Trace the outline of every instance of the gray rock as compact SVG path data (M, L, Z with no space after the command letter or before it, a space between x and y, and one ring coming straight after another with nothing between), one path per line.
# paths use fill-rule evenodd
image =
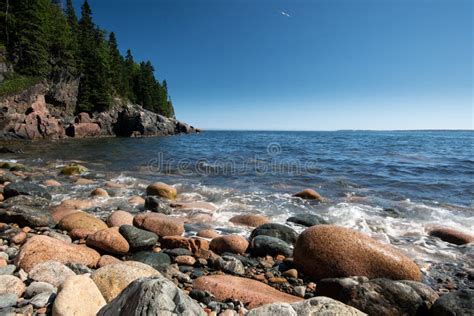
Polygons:
M6 209L15 206L19 205L28 206L35 208L39 208L43 209L47 208L50 204L50 200L40 197L36 196L24 195L16 195L18 196L11 197L3 202L1 207Z
M4 308L14 306L16 305L18 298L19 297L15 294L9 293L5 294L0 294L0 308Z
M166 202L162 199L156 196L150 196L152 195L145 197L145 202L144 206L145 210L150 210L150 211L164 214L168 215L172 213L172 209L167 202Z
M247 316L263 316L267 315L278 316L303 316L324 315L328 316L351 315L366 315L359 310L327 297L315 297L313 298L292 304L284 303L279 303L267 304L250 310Z
M12 275L16 269L16 266L14 265L9 264L9 265L2 267L0 267L0 275Z
M71 263L66 263L66 266L70 269L76 274L80 275L81 274L85 274L89 273L89 274L93 272L92 269L91 269L85 265L80 263L75 263L69 262Z
M43 292L34 296L29 302L31 304L35 307L40 308L52 303L54 300L56 296L56 294L52 292Z
M26 195L44 198L51 201L51 196L44 187L27 181L21 181L19 182L14 182L9 184L5 186L3 194L6 199L19 195Z
M28 206L21 205L17 205L11 207L7 209L0 209L0 222L12 223L16 223L21 226L40 227L54 227L56 224L51 215L49 211L45 209L41 209Z
M286 257L292 257L292 251L290 245L281 239L264 235L258 235L252 239L249 249L249 252L254 256L258 256L263 257L267 255L273 256L282 255Z
M171 259L167 254L163 253L162 252L158 253L151 251L141 251L132 255L129 259L130 260L137 261L148 265L154 268L159 271L161 271L165 268L171 264Z
M328 224L328 222L321 217L317 215L309 214L300 214L291 217L287 219L287 222L291 222L307 227L323 224Z
M175 286L172 282L161 276L154 276L156 277L142 278L138 279L133 282L112 301L101 309L98 314L100 316L134 316L145 315L152 316L173 315L192 316L199 315L205 316L206 314L200 306L182 291Z
M306 287L304 286L295 286L294 289L296 295L300 297L304 297L306 292Z
M468 289L463 289L443 295L442 297L435 301L432 307L431 314L434 316L446 316L469 315L474 315L474 290Z
M277 238L282 240L290 244L294 244L298 237L298 233L288 226L280 224L274 223L267 223L262 225L261 225L254 229L251 234L250 239L252 239L259 235L263 235Z
M33 282L26 288L25 295L24 293L25 298L31 298L41 293L55 293L57 292L57 288L50 284L45 282Z
M331 297L371 315L421 315L429 313L429 309L438 296L430 287L421 283L412 281L396 281L382 278L369 280L364 277L353 277L349 278L333 278L320 280L317 286L315 295Z
M214 264L216 268L222 271L236 275L244 275L245 273L245 268L242 262L239 260L233 257L229 256L222 256L217 259Z
M142 250L150 248L157 244L158 240L158 236L155 233L140 229L135 227L131 225L122 225L119 229L120 234L127 240L129 244L132 251Z

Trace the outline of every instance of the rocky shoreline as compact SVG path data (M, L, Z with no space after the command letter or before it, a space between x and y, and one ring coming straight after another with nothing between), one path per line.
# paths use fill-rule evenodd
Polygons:
M2 162L0 173L0 314L13 315L185 315L365 315L472 315L474 309L473 270L458 271L456 282L446 283L441 277L436 286L427 281L426 270L393 246L379 242L357 231L325 223L315 215L292 216L288 222L305 227L300 235L286 223L273 223L265 215L241 214L230 219L229 227L236 225L246 227L247 234L238 234L233 231L216 231L212 225L212 215L220 210L214 204L199 200L182 200L176 187L160 182L144 184L141 195L126 196L126 203L117 206L110 201L118 196L123 197L127 183L95 178L92 170L75 163L59 167L26 166L18 163ZM430 232L431 237L462 245L474 242L474 236L444 227L435 227ZM90 188L90 196L86 198L70 193L68 198L56 198L66 186ZM308 189L294 195L318 203L325 201L317 192Z
M0 99L0 139L6 140L19 139L35 140L40 139L56 139L70 137L78 138L91 137L108 137L113 136L126 137L157 136L196 133L201 130L173 118L169 118L147 110L139 105L129 104L119 99L115 99L114 105L109 110L102 112L95 112L91 114L83 112L75 114L78 84L77 80L68 80L64 79L55 84L45 82L37 84L17 95L7 96Z

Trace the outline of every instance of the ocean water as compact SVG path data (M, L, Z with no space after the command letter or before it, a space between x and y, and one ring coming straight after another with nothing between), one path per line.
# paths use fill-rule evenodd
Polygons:
M182 200L206 200L219 206L211 224L218 229L246 233L243 227L233 227L227 220L235 214L248 213L259 213L267 215L275 222L285 222L290 215L307 213L320 215L328 222L356 229L384 242L396 245L417 261L424 269L437 262L466 264L473 269L473 247L452 245L428 236L426 232L430 226L443 224L468 232L474 232L474 131L411 131L379 132L358 131L314 132L207 131L201 134L146 138L113 138L35 142L23 146L24 154L14 157L21 161L57 167L74 160L83 163L91 169L89 177L106 180L111 179L129 184L130 190L114 197L118 201L132 194L143 193L148 182L161 181L177 186ZM326 203L316 203L295 198L291 195L305 188L313 188L326 198ZM55 197L58 201L66 196L86 196L92 188L72 186Z

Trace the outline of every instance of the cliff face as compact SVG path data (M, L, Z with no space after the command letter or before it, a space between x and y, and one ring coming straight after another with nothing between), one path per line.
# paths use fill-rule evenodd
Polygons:
M165 117L144 109L140 105L127 104L118 99L109 111L91 114L81 113L74 115L79 83L79 79L69 78L59 78L53 83L41 83L29 88L21 93L0 99L0 138L7 139L31 139L77 137L121 136L122 137L172 135L182 133L195 133L200 131L189 125L172 118Z

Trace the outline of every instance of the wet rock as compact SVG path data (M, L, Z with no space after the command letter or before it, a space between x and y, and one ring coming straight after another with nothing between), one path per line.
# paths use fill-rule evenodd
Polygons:
M245 273L245 268L242 262L239 260L233 257L229 256L222 256L217 259L214 264L216 268L227 273L233 274L236 275L244 275Z
M433 316L472 315L474 308L474 290L470 289L464 289L442 295L442 297L435 301L432 307L431 313Z
M123 225L133 225L133 215L128 212L119 210L111 213L107 220L107 223L109 227L119 227Z
M8 307L15 306L17 302L18 298L19 297L15 294L11 293L7 293L5 294L0 294L0 313L2 313L2 311L1 309Z
M211 239L217 237L221 236L220 235L217 231L210 229L205 229L198 231L197 236L200 237Z
M22 280L14 276L10 275L0 275L0 295L9 293L17 295L19 297L21 297L24 292L26 288L25 285Z
M327 296L338 300L371 315L423 315L428 314L433 302L437 299L438 295L428 286L418 282L410 281L396 281L388 279L377 279L369 280L363 277L352 277L354 278L331 279L323 279L318 283L315 294L319 296Z
M38 264L32 268L29 274L29 278L35 281L41 282L45 282L51 284L56 287L59 287L68 277L76 275L73 271L63 264L55 261L47 261Z
M112 302L101 309L98 314L100 316L114 316L118 315L122 316L145 315L153 316L164 315L178 315L189 316L200 315L205 316L206 314L202 308L186 294L175 286L172 282L161 276L153 276L155 277L141 278L132 283L116 298Z
M317 215L309 214L300 214L291 217L287 219L287 222L291 222L304 226L308 227L316 225L324 224L328 224L328 222L321 217Z
M184 226L182 222L174 218L167 216L163 214L151 213L142 213L144 214L139 214L134 217L134 225L139 227L153 232L160 237L169 236L181 236L184 232Z
M87 276L80 275L78 276L74 276L67 278L59 290L53 306L52 314L56 316L83 315L85 316L90 315L95 315L106 303L105 299L92 279Z
M175 200L177 196L177 192L176 188L161 182L155 182L157 183L150 184L147 188L145 193L149 196L157 196L171 200Z
M132 255L129 259L135 261L143 263L148 265L159 271L163 270L167 266L171 264L171 258L166 254L162 252L159 253L151 251L141 251Z
M61 183L53 179L50 179L43 181L43 185L49 187L57 187L62 186Z
M4 187L3 194L5 199L16 196L21 195L25 195L44 198L44 199L51 200L51 196L44 187L38 185L31 182L23 181L18 182L14 182L9 184Z
M302 300L300 298L281 292L261 282L236 276L224 275L213 275L211 276L204 276L195 280L193 284L194 289L205 291L208 291L213 294L216 299L220 301L234 300L238 300L242 302L250 308L254 308L266 304L278 302L294 303Z
M88 236L86 241L86 245L103 251L108 253L117 254L124 254L128 253L129 249L129 245L127 241L119 232L117 227L113 227L105 229L96 232Z
M61 170L61 174L70 176L73 175L80 175L85 173L89 170L85 167L81 165L77 164L69 164L71 165L64 166Z
M42 262L49 261L57 261L64 264L69 263L81 263L90 267L95 267L100 257L100 255L94 250L87 247L68 243L46 236L37 235L30 238L21 248L19 253L15 259L15 264L21 268L28 272L36 265Z
M3 201L1 207L7 209L18 205L27 206L38 209L43 209L48 207L50 203L50 201L44 198L39 197L35 196L23 195L16 195L18 196L11 197L7 200Z
M172 213L172 209L169 205L169 204L159 197L155 196L146 196L144 206L145 210L150 210L150 211L168 215Z
M468 244L474 242L474 235L464 232L455 229L450 227L446 227L436 227L430 230L429 233L430 236L437 237L444 241L458 245Z
M243 214L241 215L237 215L231 218L229 221L235 224L246 225L246 226L255 227L262 225L269 222L268 218L266 216L255 214Z
M21 226L40 227L54 227L56 223L51 215L48 210L22 205L16 205L6 209L0 209L0 222L15 223Z
M311 277L316 280L327 278L354 276L366 276L370 278L384 277L394 279L413 280L417 281L421 280L421 271L415 263L400 252L390 246L382 244L367 236L354 230L332 225L318 225L306 229L299 237L296 243L293 255L296 268L307 276Z
M263 235L277 238L282 240L290 244L294 244L298 238L298 234L293 229L288 226L280 224L274 223L268 223L260 226L253 230L249 239L253 239L257 236Z
M97 188L93 190L90 195L93 197L97 197L108 198L109 196L109 195L107 191L101 188Z
M248 241L243 237L239 235L226 235L224 236L217 237L211 240L210 247L211 250L219 254L226 252L241 254L245 253L249 245Z
M189 238L180 236L169 236L163 237L160 241L161 247L165 249L184 248L189 250L194 253L199 249L203 249L208 250L209 248L209 242L206 240L193 238Z
M95 184L96 182L94 180L90 179L83 178L79 178L73 183L76 185L86 185Z
M303 199L314 200L321 202L323 199L321 195L317 192L314 190L310 189L306 189L302 191L297 193L293 196L298 197L299 197Z
M131 225L121 225L119 229L120 234L126 239L130 246L130 249L134 251L147 249L152 247L158 243L158 237L155 233L140 229L135 227Z
M134 196L130 198L129 197L128 201L130 204L137 205L144 205L145 201L142 197L138 196Z
M267 255L274 257L278 255L282 255L286 257L292 257L292 251L289 244L280 239L273 237L263 235L259 235L252 239L250 246L249 251L253 256L258 256L263 257Z
M354 308L327 297L316 297L304 301L291 304L285 303L277 303L264 305L254 309L250 310L247 316L259 316L263 315L284 316L301 316L324 315L344 315L361 316L366 314Z
M33 282L26 288L25 295L24 293L25 298L31 298L41 293L54 293L58 292L56 287L49 283L43 282Z
M159 275L160 273L147 264L131 261L121 263L108 265L97 270L91 275L91 277L107 302L111 301L124 289L132 282L138 278Z
M80 211L66 216L59 222L60 228L64 230L70 231L74 229L86 229L92 231L100 231L109 227L101 220L85 212Z

